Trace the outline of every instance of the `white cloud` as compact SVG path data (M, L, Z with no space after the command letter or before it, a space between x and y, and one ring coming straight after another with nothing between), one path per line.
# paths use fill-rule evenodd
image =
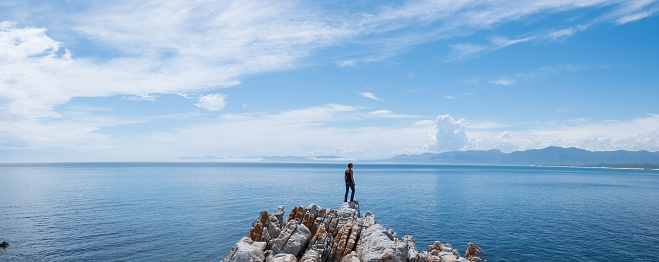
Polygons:
M435 144L436 152L442 152L462 150L465 149L469 141L465 132L465 127L467 123L465 119L461 119L456 122L450 115L440 115L436 118L434 127L435 135Z
M626 1L620 4L620 8L613 11L607 18L614 20L616 24L620 25L639 20L648 17L652 16L659 11L659 5L656 0L638 0L636 1Z
M488 81L488 83L492 84L497 85L509 86L514 84L515 82L512 80L507 78L501 77L500 79Z
M489 38L489 44L457 44L451 45L451 53L447 57L446 61L448 62L465 60L472 59L482 54L490 52L516 44L529 41L535 38L534 36L524 38L516 39L511 39L501 36Z
M133 101L155 101L158 96L150 94L138 94L140 95L135 95L127 96L125 99Z
M510 130L503 133L499 131L489 131L486 127L478 129L468 127L466 132L471 140L479 141L481 149L497 148L505 152L516 150L536 149L550 146L575 147L595 151L628 150L638 150L659 151L659 115L650 114L649 116L625 121L595 121L583 119L534 123L534 129L522 129L518 126L515 130ZM493 125L492 129L501 129L503 125ZM476 144L470 147L475 148Z
M487 50L492 50L488 46L476 44L455 44L450 46L452 50L451 54L449 54L445 61L449 62L454 61L466 60L473 58L478 54L483 52Z
M521 36L482 39L481 43L450 45L454 50L452 61L468 59L487 51L524 42L563 39L596 23L627 23L655 15L657 11L656 1L605 1L589 0L567 1L488 1L484 2L452 1L409 1L399 5L387 4L368 10L337 15L318 4L281 1L128 1L95 3L70 13L58 13L42 6L20 10L12 16L9 6L1 12L6 19L28 21L36 27L9 21L0 21L0 146L24 144L44 146L104 147L123 143L97 133L98 128L134 121L113 119L106 122L89 119L62 120L62 113L54 109L76 97L103 97L119 95L132 99L153 99L152 94L181 94L185 97L194 98L219 88L237 85L244 76L298 68L303 59L326 47L352 45L362 46L364 50L354 51L353 58L339 57L344 66L354 66L358 63L378 61L397 55L413 46L429 42L467 36L478 30L487 30L508 22L525 22L535 14L549 14L589 8L601 10L604 14L590 22L553 29L537 34L530 32ZM364 141L382 143L389 136L400 137L419 133L420 128L396 129L365 127L361 129L314 128L334 119L353 119L370 115L353 107L333 105L322 107L289 111L268 115L257 114L242 117L247 119L229 121L253 124L253 128L303 125L305 129L285 131L306 137L305 143L315 144L310 137L335 137L331 131L350 137L353 133L363 135ZM622 144L638 141L640 147L654 148L653 128L644 131L600 133L594 138L585 135L564 141L580 141L592 147L618 141ZM217 93L215 97L199 98L198 105L208 110L222 110L226 100ZM534 138L510 131L519 146L545 145L557 140ZM73 48L81 46L78 42L84 42L103 51L91 56ZM383 151L395 152L400 145L414 140L407 138L387 145ZM403 116L389 112L374 115L394 117ZM181 134L198 134L193 131L180 130ZM54 4L43 2L34 2L29 5ZM369 99L381 100L371 92ZM223 131L223 125L210 127ZM508 76L509 81L519 80L514 76ZM338 137L330 143L342 141ZM186 148L182 141L179 149ZM294 145L299 143L284 139ZM357 148L367 148L365 143Z
M198 98L198 102L194 105L198 107L199 107L208 111L219 111L223 109L225 107L226 103L226 95L220 94L211 94L203 96L202 96Z
M414 115L396 114L389 110L378 110L374 111L368 112L368 116L370 117L379 118L417 118L420 116Z
M549 75L558 75L564 72L574 72L591 69L590 67L585 65L578 65L564 64L562 65L555 65L542 67L528 72L520 73L516 73L505 76L498 76L497 78L488 81L489 84L505 86L510 86L515 84L520 81L542 77L545 77Z
M534 37L533 36L524 38L516 39L509 39L505 37L499 36L498 37L494 37L490 38L490 41L494 46L496 49L505 47L519 43L526 42L534 39Z
M229 155L234 156L257 155L299 155L336 154L349 157L372 158L383 158L403 153L404 148L421 142L425 132L429 130L427 125L411 125L395 128L388 128L373 126L361 126L359 121L353 120L355 115L366 114L354 107L341 105L327 105L323 106L285 111L272 114L266 113L224 116L220 122L190 126L173 132L158 132L134 138L134 142L127 148L151 148L163 141L167 141L168 147L159 153L166 156L177 157L181 155ZM331 123L346 121L350 124L342 128Z
M499 150L505 153L509 153L517 150L519 147L515 145L515 140L513 139L508 131L506 131L502 133L501 134L494 137L494 148Z
M377 111L368 112L368 114L377 115L381 115L390 114L393 112L389 110L375 110Z
M655 1L639 1L632 3L612 1L548 1L523 3L504 1L469 3L462 1L413 1L402 4L376 7L367 13L350 13L339 18L316 7L297 2L266 1L148 1L112 3L101 3L63 16L40 12L38 7L22 16L52 20L53 28L61 28L65 22L72 24L66 26L98 45L123 54L98 60L78 58L66 50L60 51L62 43L47 36L45 28L20 27L14 22L0 21L0 57L4 74L0 78L4 98L9 105L7 113L29 118L57 117L52 107L68 102L72 97L92 97L118 95L189 93L201 92L213 88L237 85L241 77L245 75L296 68L299 60L308 56L315 50L347 41L368 47L367 57L384 52L383 57L391 57L416 44L467 35L474 30L493 27L498 24L526 19L532 14L565 11L590 7L613 6L612 10L599 20L622 23L646 17L656 11ZM490 38L487 44L453 44L454 54L449 56L450 61L468 59L484 51L542 38L536 37L511 38L500 36ZM554 38L568 36L575 30L583 30L576 24L565 31L559 30L549 34ZM380 61L376 59L347 59L345 65L354 66L357 61Z
M359 94L364 97L367 98L375 100L377 100L381 101L382 99L379 98L372 93L370 92L360 92Z

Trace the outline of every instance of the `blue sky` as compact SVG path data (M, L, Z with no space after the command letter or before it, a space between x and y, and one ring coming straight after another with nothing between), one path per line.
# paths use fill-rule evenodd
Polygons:
M247 159L263 156L304 156L335 155L357 160L387 158L395 155L450 151L498 149L507 152L553 146L584 148L590 150L659 150L659 1L548 0L538 1L107 1L0 1L0 162L83 161L174 161L180 156L194 157L213 156L229 160Z

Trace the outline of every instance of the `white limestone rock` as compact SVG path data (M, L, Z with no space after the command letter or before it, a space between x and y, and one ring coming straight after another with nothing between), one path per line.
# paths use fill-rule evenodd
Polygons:
M412 236L406 235L402 238L402 242L406 243L408 247L407 262L415 262L419 253L417 249L415 243L415 241Z
M376 224L376 218L370 211L361 216L361 222L360 226L362 230L362 231L367 229L369 227Z
M361 262L358 256L357 257L357 253L353 251L342 258L341 262Z
M284 222L286 222L283 220L284 212L284 207L283 205L279 205L275 210L273 213L273 215L277 218L279 222L279 226L282 227L284 226Z
M311 216L312 221L313 219L314 221L318 214L318 213L321 209L321 207L316 205L313 203L311 203L305 210L305 212L308 212Z
M283 253L291 254L297 256L303 251L302 249L306 246L311 234L308 228L304 225L300 224L295 220L290 220L285 227L274 241L272 245L272 252L271 256L274 256L278 254Z
M390 260L394 262L406 262L408 259L408 254L409 248L407 243L396 238L394 233L385 229L382 225L376 224L364 230L357 247L358 253L358 257L363 261L385 261Z
M341 206L337 212L338 218L337 229L341 229L344 225L359 225L361 222L361 220L359 208L359 204L357 200L349 202L344 202Z
M284 221L284 206L279 206L271 215L263 211L259 219L255 221L248 237L240 240L233 248L229 255L221 262L281 262L381 262L390 260L394 262L483 262L481 249L471 243L464 257L460 257L460 253L449 244L442 244L438 241L428 247L428 251L418 252L414 239L410 236L404 236L401 240L392 229L386 230L382 225L376 224L375 216L370 212L361 215L358 201L343 203L338 210L321 208L313 203L306 207L302 206L296 207L292 210L288 220Z
M320 251L315 249L308 249L300 259L299 261L302 262L320 262L325 261L322 259L322 255Z
M294 255L290 254L281 253L274 256L268 257L270 258L266 261L269 262L297 262L297 258Z
M299 256L303 249L307 244L310 238L311 233L305 225L299 224L284 246L282 250L283 253L293 254L295 256Z
M266 242L256 242L252 240L248 237L243 237L240 241L235 244L227 257L220 261L223 262L263 262L265 259L265 255L264 251L266 248Z

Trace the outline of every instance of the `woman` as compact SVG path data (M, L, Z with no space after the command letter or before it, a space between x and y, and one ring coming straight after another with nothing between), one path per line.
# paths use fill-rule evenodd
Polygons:
M346 186L346 191L344 199L344 202L347 202L347 198L349 189L353 190L351 196L350 200L351 202L355 200L354 199L355 187L354 189L355 183L353 177L353 172L352 170L353 164L351 163L348 164L348 169L345 170L345 175L344 175Z

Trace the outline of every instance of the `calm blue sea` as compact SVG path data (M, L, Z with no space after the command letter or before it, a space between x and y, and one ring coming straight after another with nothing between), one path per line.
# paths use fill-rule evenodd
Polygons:
M252 221L263 210L273 211L277 205L285 205L286 217L293 206L314 203L327 208L338 208L343 200L344 189L343 176L344 164L186 163L65 163L61 164L0 164L0 241L9 241L10 247L0 250L0 261L218 261L228 254L233 244L248 233ZM371 165L355 163L356 196L363 212L374 212L378 223L397 232L399 236L413 235L420 250L437 240L450 243L463 254L469 241L481 247L487 261L659 261L659 172L637 170L537 167L390 165Z

